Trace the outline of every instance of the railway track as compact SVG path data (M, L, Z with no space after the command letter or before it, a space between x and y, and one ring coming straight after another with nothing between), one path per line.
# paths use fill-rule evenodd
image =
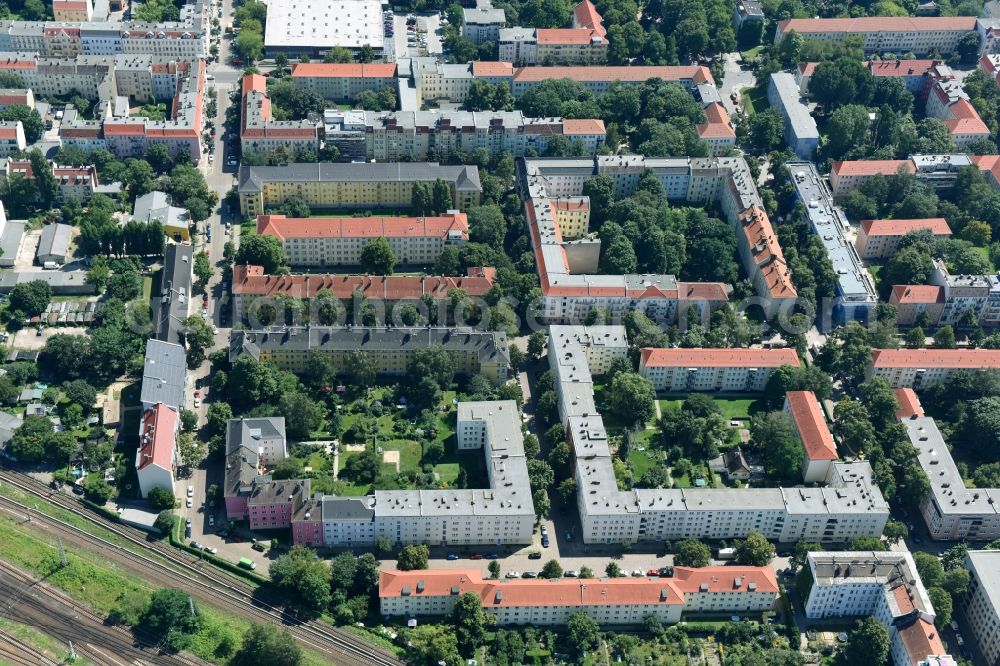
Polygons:
M134 633L120 626L107 626L102 616L79 604L63 592L38 580L31 575L5 562L0 561L0 615L13 617L65 642L73 641L77 655L89 657L97 663L142 664L170 664L178 666L204 666L205 662L185 654L160 654L160 638L147 633ZM30 663L52 663L42 655L43 661L36 660Z
M0 496L0 505L15 514L30 515L33 521L46 525L64 535L108 555L139 572L147 579L155 579L162 584L184 589L199 599L230 609L254 621L279 622L288 626L289 631L302 644L345 666L401 666L402 662L389 653L343 630L318 621L303 622L281 608L277 599L232 576L213 570L210 564L160 542L149 542L142 532L97 516L81 509L76 501L66 497L31 477L4 469L0 474L0 483L6 483L104 529L144 551L153 551L166 560L169 564L94 535L68 522L42 514L29 505Z
M0 629L0 663L8 663L14 666L57 666L57 662L53 661L44 654L25 642L21 641L11 634Z

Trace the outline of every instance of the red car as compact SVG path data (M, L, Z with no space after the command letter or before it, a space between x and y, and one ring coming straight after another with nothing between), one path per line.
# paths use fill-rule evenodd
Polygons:
M651 569L646 572L646 576L653 577L658 577L659 575L659 570L654 568L655 569Z
M201 397L201 392L198 390L197 389L194 393L194 397L197 398Z
M480 553L475 553L471 555L470 555L469 559L474 560L482 560L484 556Z

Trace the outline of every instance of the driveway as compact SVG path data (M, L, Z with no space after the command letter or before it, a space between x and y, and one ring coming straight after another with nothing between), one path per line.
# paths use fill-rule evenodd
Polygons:
M741 69L742 58L738 52L732 52L723 55L724 71L724 78L719 92L723 98L723 103L727 111L731 116L737 113L737 106L732 102L731 93L756 86L756 80L752 71Z

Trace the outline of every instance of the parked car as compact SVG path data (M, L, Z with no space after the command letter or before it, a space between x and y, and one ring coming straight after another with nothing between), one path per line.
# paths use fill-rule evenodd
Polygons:
M550 543L549 538L547 534L544 534L541 540L542 546L546 548L549 547Z
M256 551L260 552L264 552L266 550L265 549L264 545L258 542L259 543L256 543L252 544L251 548Z
M521 577L525 579L532 579L537 577L537 573L531 571L527 571L523 573L522 573Z
M447 560L451 561L458 560L459 556L458 555L453 553L449 553L446 558Z
M188 485L187 490L187 497L193 497L194 490L193 485ZM198 396L198 392L195 393L196 397Z
M631 576L634 577L642 577L646 574L640 569L636 569L631 572Z
M578 574L575 570L568 570L564 571L563 576L569 578L575 578L579 575Z
M496 553L489 553L485 555L485 559L490 560L494 560L499 559L500 556Z
M209 526L214 526L215 524L215 519L214 515L209 515Z
M673 566L666 566L659 568L658 573L659 577L673 577Z
M511 579L517 578L521 575L516 571L511 570L513 571L508 571L505 575L506 578Z
M210 547L206 546L205 550L211 554L217 554L218 550L218 549L214 547Z
M646 576L654 577L658 577L659 575L659 570L654 568L655 569L650 569L646 572Z
M536 551L533 551L528 553L528 559L535 559L533 560L541 559L542 556L540 552Z
M474 560L482 560L483 558L483 554L479 553L474 553L469 556L469 559Z
M186 507L188 508L192 508L193 504L193 498L189 497L186 500Z

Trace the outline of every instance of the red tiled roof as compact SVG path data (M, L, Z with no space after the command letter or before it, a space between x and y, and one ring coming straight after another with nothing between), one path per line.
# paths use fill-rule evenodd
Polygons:
M868 61L866 65L871 73L877 77L900 77L921 76L930 72L940 61L929 59L921 60L892 60Z
M893 285L890 302L896 304L919 304L944 303L944 292L943 287L932 285Z
M517 68L514 73L514 81L537 82L552 79L566 78L578 81L627 81L640 82L655 78L667 81L691 80L696 83L715 83L707 67L691 65L693 66L590 66L584 67L562 66L537 66Z
M292 77L364 78L395 78L397 71L397 66L393 63L373 63L369 64L347 63L298 63L292 66Z
M677 282L677 292L679 300L698 300L728 302L729 295L725 284L716 282Z
M168 470L172 469L174 454L177 413L169 407L160 402L143 414L142 435L139 447L139 452L137 468L142 469L153 464Z
M872 351L873 364L875 368L944 368L971 369L1000 368L1000 350L974 349L877 349Z
M282 215L262 215L257 218L257 230L259 234L275 236L281 240L288 238L362 238L393 237L446 237L449 231L457 230L461 232L463 239L468 240L468 221L465 213L456 213L433 217L373 217L351 218L287 218Z
M938 631L932 623L922 618L918 618L915 622L904 628L898 629L898 633L911 664L917 664L923 661L929 656L945 655L947 652L941 641Z
M579 134L588 135L602 135L606 134L604 121L599 119L563 119L563 133L566 135L575 135Z
M842 176L850 176L854 175L871 176L879 174L886 175L896 175L902 166L905 173L915 173L915 168L913 162L909 160L855 160L853 161L834 161L832 169L833 173Z
M925 230L929 230L935 235L947 236L952 234L946 218L915 218L913 219L892 219L862 220L861 227L867 236L903 236L911 232Z
M816 67L820 63L816 62L807 62L799 64L798 68L799 72L802 76L809 77L812 75Z
M911 388L898 388L893 390L898 406L895 416L899 419L905 419L913 416L924 417L924 412L915 391Z
M697 130L700 138L736 137L735 131L725 110L722 104L716 102L707 106L704 110L707 119L707 123L697 124Z
M9 90L0 94L0 106L17 105L27 105L28 95L28 91L26 90L17 92L9 91Z
M821 18L789 19L778 22L778 32L785 33L794 30L800 34L821 33L919 32L934 31L974 31L976 27L976 17L862 17L858 18Z
M233 294L259 297L264 296L286 295L304 299L313 298L321 291L328 290L337 298L350 298L356 292L361 292L369 299L392 300L415 300L426 294L436 298L445 298L452 289L463 289L469 296L484 296L496 281L496 270L491 267L470 267L466 277L430 276L425 277L409 276L312 275L266 275L260 265L238 265L233 268L232 289Z
M777 594L779 588L772 567L708 567L697 569L675 567L674 578L535 579L483 580L481 572L475 569L444 569L405 571L380 570L379 598L390 598L406 596L415 597L450 597L472 592L480 596L484 607L577 607L584 606L684 604L684 593L702 593L703 584L709 593L744 593Z
M812 391L790 391L785 394L790 413L802 440L808 461L822 460L838 460L837 449L818 400Z
M536 39L538 44L559 45L587 45L592 43L595 38L602 44L606 44L607 40L600 34L593 30L584 28L540 28L536 30Z
M513 64L499 61L472 61L472 71L474 77L511 78L513 75Z
M642 348L641 353L643 365L649 367L730 367L775 368L784 365L799 367L800 363L796 353L793 349L723 348Z
M574 25L584 28L591 28L598 32L603 36L607 33L603 25L603 19L593 3L589 0L583 0L575 6L573 11L574 17Z
M797 295L781 248L765 210L761 206L754 205L742 212L739 217L747 243L766 283L771 297L776 298L791 298Z

